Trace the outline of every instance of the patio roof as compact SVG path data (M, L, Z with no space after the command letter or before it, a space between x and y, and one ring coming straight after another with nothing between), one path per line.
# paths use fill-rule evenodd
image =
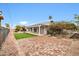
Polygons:
M29 26L27 27L35 27L44 26L48 26L49 24L49 22L42 22L44 23L40 23Z

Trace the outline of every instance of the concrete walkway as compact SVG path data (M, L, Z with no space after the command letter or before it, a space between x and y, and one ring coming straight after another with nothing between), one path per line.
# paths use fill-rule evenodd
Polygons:
M16 56L22 55L20 56L24 55L20 48L19 47L17 42L15 38L14 39L13 31L11 29L5 41L2 46L2 49L0 49L0 55L5 56L15 56L18 55Z

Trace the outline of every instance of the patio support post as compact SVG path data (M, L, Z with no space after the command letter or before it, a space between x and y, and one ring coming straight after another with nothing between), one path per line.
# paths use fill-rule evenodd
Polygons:
M26 29L27 32L30 30Z
M44 34L46 34L46 30L44 26Z
M32 32L31 28L30 27L30 32Z
M32 28L32 32L34 32L34 28Z
M41 25L39 25L39 36L40 34L41 28L40 30Z

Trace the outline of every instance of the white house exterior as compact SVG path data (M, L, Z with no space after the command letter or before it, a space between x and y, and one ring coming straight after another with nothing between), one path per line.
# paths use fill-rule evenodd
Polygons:
M46 35L47 33L49 22L44 22L46 23L41 23L32 25L27 27L27 32L30 33L42 36L42 35Z

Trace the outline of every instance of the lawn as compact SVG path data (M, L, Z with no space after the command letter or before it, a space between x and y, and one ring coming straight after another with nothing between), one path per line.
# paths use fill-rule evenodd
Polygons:
M18 40L18 39L29 38L36 36L36 35L31 34L27 33L14 33L15 38Z

